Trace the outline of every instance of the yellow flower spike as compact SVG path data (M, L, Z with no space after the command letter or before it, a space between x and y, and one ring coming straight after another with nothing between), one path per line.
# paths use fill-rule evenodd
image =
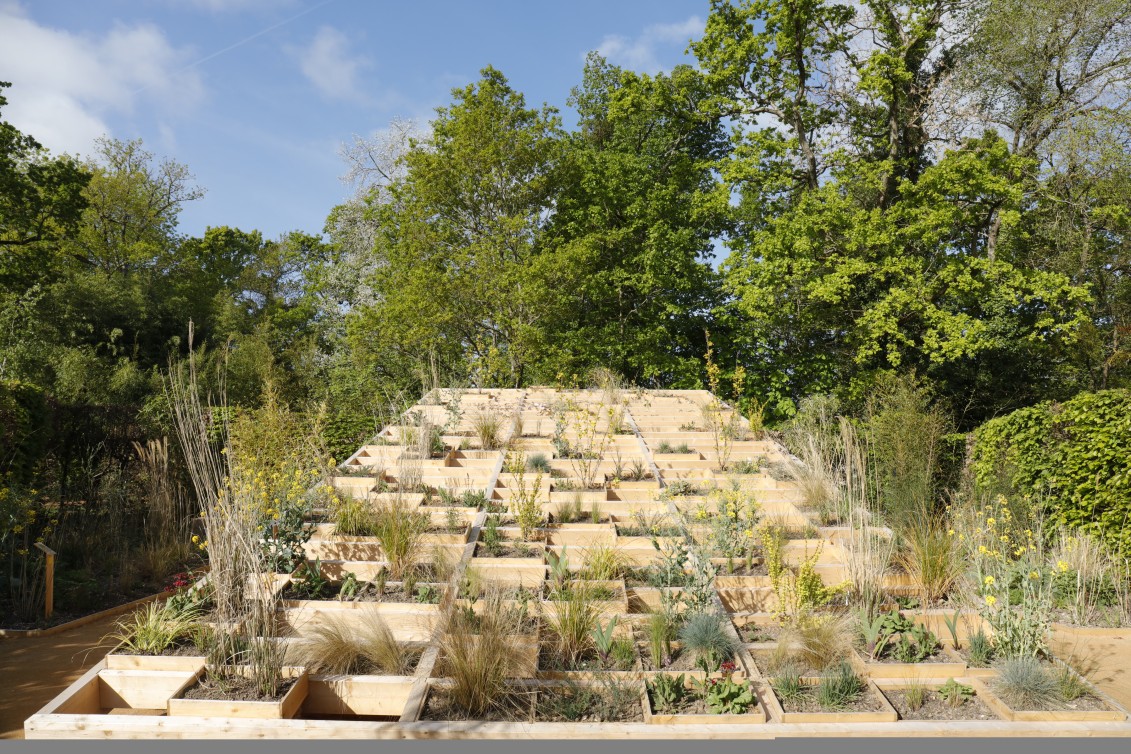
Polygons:
M986 595L985 600L986 604L991 607L996 604L996 597L993 595Z
M954 529L949 529L948 532L948 536L952 536L951 537L955 536L955 532L956 533Z
M1057 569L1061 572L1066 572L1069 568L1068 563L1062 560L1058 560L1056 564Z
M1038 570L1034 570L1029 573L1029 577L1034 580L1036 580L1040 578L1040 574Z
M994 577L989 575L988 575L984 578L983 583L986 585L992 585L995 581Z
M983 554L987 553L987 549L985 545L979 545L979 553Z
M986 524L990 527L994 527L996 523L996 519L992 517L986 520Z

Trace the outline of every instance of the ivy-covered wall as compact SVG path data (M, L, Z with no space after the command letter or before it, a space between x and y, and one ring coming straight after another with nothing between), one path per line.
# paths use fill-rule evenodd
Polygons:
M1053 525L1061 523L1099 533L1125 557L1131 557L1131 390L1110 390L1093 393L1083 393L1064 403L1047 402L988 421L975 431L971 462L976 484L983 489L993 486L1003 473L1016 491L1046 500L1047 512Z

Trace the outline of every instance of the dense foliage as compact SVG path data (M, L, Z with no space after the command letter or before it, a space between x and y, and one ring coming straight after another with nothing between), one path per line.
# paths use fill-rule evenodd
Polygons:
M971 467L980 485L992 486L1005 477L1016 491L1044 505L1053 523L1084 529L1108 538L1111 545L1125 555L1131 555L1131 463L1131 390L1113 390L1081 394L1063 403L1047 402L991 420L975 430Z

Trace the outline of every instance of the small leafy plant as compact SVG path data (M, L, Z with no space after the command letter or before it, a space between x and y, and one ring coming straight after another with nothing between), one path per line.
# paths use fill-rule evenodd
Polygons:
M962 684L951 678L937 690L943 700L953 708L962 706L966 701L974 696L974 690L972 687Z
M648 686L653 704L658 712L669 712L676 709L686 694L685 675L681 673L677 676L662 673L654 677Z
M723 678L706 679L705 684L705 700L709 710L713 714L722 714L737 715L746 714L757 701L749 683L735 681L732 672L727 672Z

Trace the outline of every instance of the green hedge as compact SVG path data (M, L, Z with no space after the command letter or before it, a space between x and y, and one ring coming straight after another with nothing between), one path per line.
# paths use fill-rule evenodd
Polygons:
M1045 499L1050 521L1099 533L1125 557L1131 557L1131 390L1110 390L1081 394L1063 403L1046 402L990 421L975 430L971 461L976 484L983 489L993 488L1003 472L1016 491Z

